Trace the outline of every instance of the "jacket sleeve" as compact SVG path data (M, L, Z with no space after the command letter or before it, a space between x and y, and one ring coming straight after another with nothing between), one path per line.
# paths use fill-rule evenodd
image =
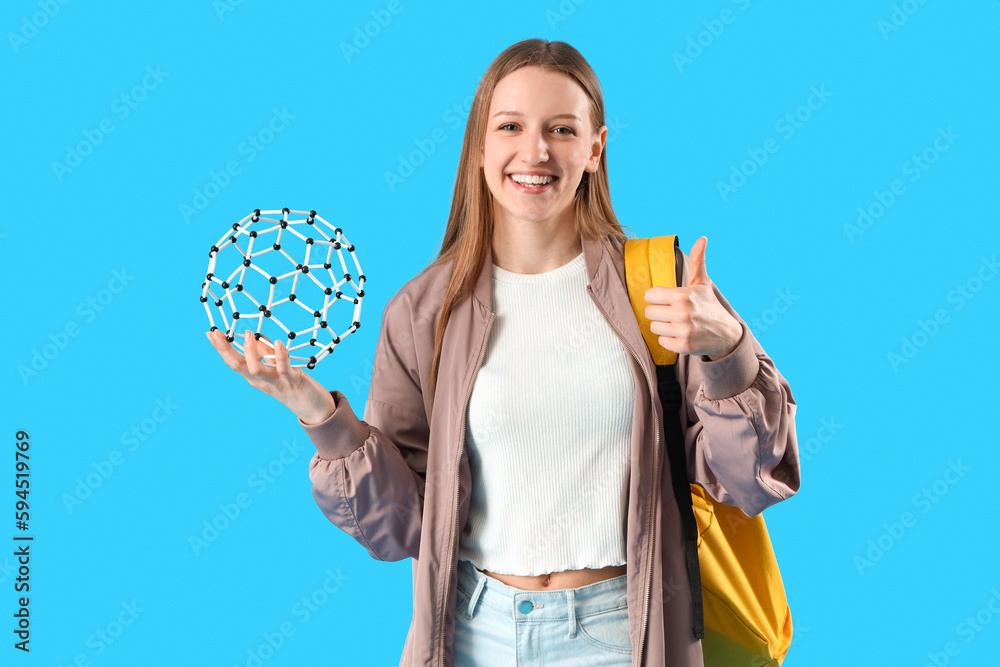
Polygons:
M308 425L298 420L317 450L310 462L309 471L314 499L328 519L363 545L374 559L386 561L397 561L409 557L418 557L429 432L415 355L408 296L398 293L390 299L385 308L372 369L372 377L363 420L359 420L343 393L335 390L330 392L336 405L333 415L320 424Z
M689 481L701 485L718 502L739 507L748 517L753 517L768 507L795 494L800 487L800 469L794 417L796 405L788 384L750 331L745 321L738 315L713 282L712 287L719 301L740 323L743 330L740 342L730 354L712 361L706 356L679 355L677 371L683 393L682 419L686 417L685 443ZM677 265L684 270L678 285L686 285L690 269L688 256L677 248Z

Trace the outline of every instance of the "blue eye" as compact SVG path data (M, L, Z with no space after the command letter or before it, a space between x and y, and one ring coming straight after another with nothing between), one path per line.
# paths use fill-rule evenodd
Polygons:
M575 132L572 128L566 127L561 127L556 129L561 129L568 130L570 134L575 134Z

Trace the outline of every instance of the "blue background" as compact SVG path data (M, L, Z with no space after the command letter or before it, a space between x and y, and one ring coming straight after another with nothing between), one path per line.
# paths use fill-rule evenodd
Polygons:
M206 340L207 319L198 297L210 245L253 208L313 208L345 230L368 276L362 328L313 372L322 385L343 390L357 412L363 411L381 310L395 291L436 256L447 218L468 105L488 63L508 45L529 37L568 41L588 59L602 81L610 129L607 150L615 212L639 236L678 234L684 251L706 234L708 273L747 323L794 390L803 479L800 493L765 513L793 613L796 638L784 665L996 665L1000 638L1000 546L992 492L1000 456L988 415L995 411L1000 280L996 278L997 85L1000 6L995 2L852 1L833 4L714 0L708 3L416 3L356 3L70 2L10 0L2 11L3 185L6 213L0 220L0 261L6 276L0 498L4 543L13 545L14 434L24 428L31 435L32 654L12 649L14 558L0 555L1 663L69 665L81 655L93 665L240 665L286 622L294 631L263 665L397 664L411 615L411 563L379 563L316 509L307 472L312 447L291 412L228 369ZM199 551L189 542L242 494L250 503ZM66 505L83 481L117 452L119 464L81 502ZM282 129L254 153L245 148L275 117L285 113ZM120 619L133 621L109 643L98 638ZM121 438L145 425L144 439L131 450ZM781 120L791 113L802 120L792 133ZM404 160L413 172L390 185ZM872 220L849 233L863 208ZM239 170L227 180L219 175L232 160ZM302 598L323 599L307 613ZM926 152L925 171L912 161Z

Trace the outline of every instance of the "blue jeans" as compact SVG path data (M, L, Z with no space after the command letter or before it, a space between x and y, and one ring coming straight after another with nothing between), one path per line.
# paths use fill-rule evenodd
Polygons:
M458 564L455 667L510 667L540 664L544 665L632 666L632 648L629 632L626 575L579 587L546 591L528 591L509 586L478 571L471 562L463 559Z

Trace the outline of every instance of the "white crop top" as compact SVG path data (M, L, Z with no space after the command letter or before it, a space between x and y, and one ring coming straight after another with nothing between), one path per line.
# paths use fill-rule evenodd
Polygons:
M625 564L630 445L635 388L627 351L588 293L583 253L565 265L542 274L516 274L493 265L494 320L482 365L476 378L467 414L465 442L473 477L468 522L460 538L458 557L492 572L525 576Z

